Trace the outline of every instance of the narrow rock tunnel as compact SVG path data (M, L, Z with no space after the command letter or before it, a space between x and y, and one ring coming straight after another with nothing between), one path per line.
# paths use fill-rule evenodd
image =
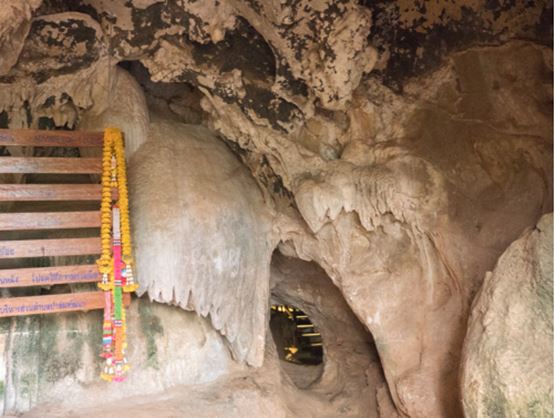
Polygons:
M371 415L370 411L378 412L378 402L381 402L382 411L392 407L378 354L372 336L356 317L338 289L323 269L314 263L284 256L277 251L272 256L271 283L271 300L275 307L283 307L281 312L276 309L270 321L270 327L280 360L282 370L298 388L319 393L325 393L331 401L341 393L342 405L337 407L337 413L349 414L353 416L362 416L366 411ZM310 350L314 343L323 350ZM291 354L291 345L299 349ZM301 328L293 329L289 328L300 324ZM310 335L307 341L303 341L306 334ZM301 351L305 359L297 354ZM284 328L289 334L282 333Z
M280 359L284 359L293 363L311 365L321 365L323 356L323 345L318 327L313 322L302 310L294 306L282 305L272 305L272 309L270 321L270 327L274 341L278 347L283 347L283 355L280 355Z
M319 329L305 313L297 307L285 305L272 305L272 309L270 321L270 329L282 367L293 381L296 386L303 389L309 387L321 377L324 365L323 341Z

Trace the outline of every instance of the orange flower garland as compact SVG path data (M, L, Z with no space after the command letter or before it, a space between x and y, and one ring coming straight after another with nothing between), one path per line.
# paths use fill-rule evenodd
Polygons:
M101 356L105 358L105 365L101 377L108 381L122 381L128 368L125 352L127 347L126 336L126 320L125 309L123 305L123 292L134 292L139 285L134 281L132 270L133 263L129 211L125 156L122 133L116 128L107 128L104 133L104 142L102 168L101 237L101 257L96 261L103 280L98 285L105 293L105 305L103 329L103 352ZM117 190L117 201L114 201L113 196Z

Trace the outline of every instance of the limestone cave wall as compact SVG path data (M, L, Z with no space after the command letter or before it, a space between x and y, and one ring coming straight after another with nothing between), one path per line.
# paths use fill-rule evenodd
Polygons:
M325 272L375 346L383 381L370 389L383 405L368 416L445 417L482 416L468 382L472 371L467 363L461 386L461 359L473 300L504 250L545 214L553 211L553 98L552 3L547 1L434 1L212 0L208 1L102 0L10 0L0 11L0 127L98 130L113 124L124 130L130 167L140 293L151 300L198 312L221 333L236 362L259 367L269 360L275 377L275 356L268 352L268 321L272 253L277 249L283 256L314 263ZM479 343L472 328L465 346Z

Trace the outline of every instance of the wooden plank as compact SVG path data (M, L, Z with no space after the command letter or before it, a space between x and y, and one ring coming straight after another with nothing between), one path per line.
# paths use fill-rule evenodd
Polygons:
M14 145L19 146L61 147L103 147L103 132L71 131L56 131L38 130L24 129L16 130L0 129L0 146L10 146Z
M4 298L0 299L0 317L8 317L39 314L43 314L63 312L96 310L104 308L104 292L100 291L86 292L50 295L44 295L24 297ZM125 293L123 298L125 307L130 304L131 298L129 294Z
M0 259L35 257L62 256L87 255L99 254L101 249L100 240L99 236L92 238L72 238L58 239L26 240L0 241Z
M101 195L101 186L94 184L24 184L0 184L0 201L88 201L100 201Z
M0 157L0 173L83 173L87 174L92 173L101 173L101 158L73 158L39 157L8 157Z
M78 212L41 212L19 213L0 213L0 231L19 230L64 229L83 228L95 228L100 227L100 211L80 211Z
M8 269L0 269L0 288L31 286L48 286L56 284L71 283L79 283L96 282L100 281L100 276L96 265L74 265L72 266L60 266L36 268Z

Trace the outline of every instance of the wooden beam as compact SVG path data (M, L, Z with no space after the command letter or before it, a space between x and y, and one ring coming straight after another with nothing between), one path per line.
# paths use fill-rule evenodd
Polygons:
M94 255L100 253L101 248L99 236L92 238L72 238L58 239L26 240L0 241L0 259L59 256Z
M81 201L85 200L94 201L100 201L101 195L101 186L94 184L24 184L0 184L0 201Z
M101 173L101 158L73 158L39 157L11 157L0 157L0 173L61 173L65 174L70 173Z
M20 287L31 286L48 286L56 284L96 282L100 281L100 276L96 265L74 265L70 266L60 266L36 268L8 269L0 269L0 288Z
M19 213L8 213L0 214L0 231L27 230L58 229L91 228L96 228L100 227L100 211L80 211L78 212L41 212Z
M100 291L87 292L50 295L44 295L24 297L4 298L0 299L0 317L8 317L39 314L44 314L61 312L82 311L86 311L100 309L104 309L104 292ZM130 305L131 297L126 292L123 296L125 306Z
M38 130L24 129L16 130L0 129L0 146L13 146L11 145L24 146L57 147L103 147L103 132L71 131L58 131Z

